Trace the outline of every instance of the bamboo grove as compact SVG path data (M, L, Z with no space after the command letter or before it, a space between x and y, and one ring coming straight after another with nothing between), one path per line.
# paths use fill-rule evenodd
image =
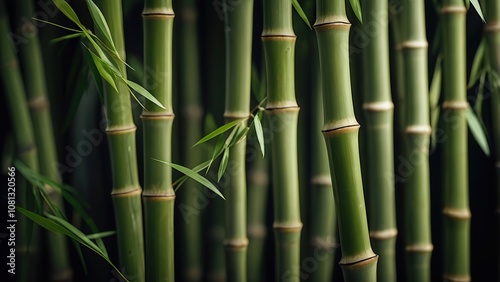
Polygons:
M2 191L2 209L15 212L15 231L7 225L0 232L1 268L10 281L441 281L500 281L500 26L500 3L496 0L145 0L26 0L12 1L0 0L0 85L2 102L1 169L7 186Z

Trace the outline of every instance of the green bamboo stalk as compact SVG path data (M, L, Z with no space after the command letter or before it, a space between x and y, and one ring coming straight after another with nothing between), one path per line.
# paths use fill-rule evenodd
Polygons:
M370 40L363 52L364 87L363 96L363 109L365 116L366 128L364 138L367 149L365 173L367 182L365 188L368 195L368 217L370 228L370 236L374 251L379 255L377 276L379 281L396 281L396 238L397 234L396 221L394 181L386 176L394 172L393 119L394 106L392 102L390 84L389 58L388 17L388 2L383 0L363 0L362 4L363 26Z
M483 2L486 20L485 31L485 35L487 42L487 52L490 66L497 76L500 76L500 2L493 0L487 0ZM493 140L492 144L494 144L493 150L495 165L497 192L497 208L496 212L497 218L497 239L500 234L500 85L496 85L496 87L492 87L491 111L492 115ZM500 277L500 247L497 251L497 255L498 277Z
M444 101L442 105L444 121L444 132L447 137L443 144L443 162L444 172L442 176L443 192L443 251L444 255L443 276L446 281L470 281L470 221L471 215L469 206L468 171L468 155L466 110L468 106L466 98L467 93L466 78L466 8L463 0L445 0L441 10L443 26L442 38L443 48L443 79Z
M189 130L181 130L183 146L182 150L183 166L194 167L203 161L200 147L191 148L202 136L202 116L203 112L201 101L200 77L198 47L199 46L197 20L197 1L193 0L187 1L183 0L178 3L180 18L178 41L179 62L178 66L179 76L178 80L180 84L178 88L179 98L182 104L182 112L181 121L182 127ZM202 214L195 205L199 200L199 194L196 190L202 189L198 183L192 180L187 180L178 194L178 202L191 207L199 212L186 214L181 223L182 233L182 273L183 281L201 281L203 273L202 252Z
M346 281L376 281L378 256L374 254L371 248L369 237L360 166L358 140L359 125L354 115L353 104L351 93L348 50L350 24L346 16L345 1L327 1L317 0L317 18L314 26L318 42L323 90L324 120L323 132L328 152L340 238L342 249L342 257L340 264Z
M254 138L254 142L249 142L249 148L253 150L254 154L249 154L249 156L253 156L253 160L250 160L248 172L247 219L247 234L249 242L247 261L247 280L251 282L256 282L263 281L266 272L265 263L266 251L264 247L267 235L266 216L269 180L268 171L268 162L267 158L262 158L259 151L257 142Z
M27 40L19 46L22 65L23 66L25 81L25 87L28 98L28 105L30 109L34 132L38 150L40 173L52 180L57 182L61 181L57 165L57 156L50 112L49 101L47 97L47 91L45 73L43 66L40 43L37 33L37 29L36 25L32 23L31 18L35 13L33 1L24 0L22 1L16 1L16 11L15 15L18 25L17 29L18 35L22 37L30 34ZM72 273L65 235L51 232L48 232L48 244L50 245L48 259L50 262L50 280L57 281L70 281L72 278ZM47 192L52 201L64 211L61 195L51 188L47 188Z
M30 115L24 87L18 62L13 47L7 39L10 35L9 21L4 1L0 1L0 37L4 39L0 41L0 76L6 97L9 111L11 118L16 150L15 158L17 158L35 172L39 170L38 158L32 123ZM16 213L16 217L17 221L16 226L16 275L15 280L20 281L28 281L32 279L32 273L37 273L35 267L38 254L38 242L35 240L39 234L26 217ZM20 176L20 173L16 169L16 205L23 207L32 207L33 203L28 201L28 184L26 180Z
M328 160L328 154L324 138L321 133L324 119L323 108L323 101L321 83L321 77L319 67L319 61L315 59L314 69L313 73L316 81L313 85L313 107L315 109L312 119L311 145L312 149L311 163L310 218L311 231L309 244L311 248L309 255L317 261L318 267L310 273L310 281L332 281L334 270L333 266L335 261L335 251L337 246L336 229L337 223L335 213L335 204L333 196L333 189Z
M172 1L145 0L142 14L144 26L144 67L145 71L144 86L165 108L161 108L150 101L146 101L141 117L143 123L144 137L144 191L142 195L144 207L145 229L146 275L146 281L175 281L174 268L174 208L175 194L172 184L172 168L154 160L158 159L167 162L171 162L172 130L174 115L172 104L172 43L174 12L172 8Z
M138 281L145 281L144 246L141 197L142 188L139 183L138 176L135 134L136 128L132 116L130 96L126 85L122 81L117 81L118 93L107 85L104 96L106 119L106 132L108 139L111 159L113 188L111 193L113 200L116 225L120 268L123 274ZM123 25L121 0L102 0L97 2L108 23L115 46L121 58L125 61L125 50L123 34ZM126 78L126 69L123 63L117 62L122 76Z
M298 281L300 274L300 241L302 225L300 214L297 148L297 126L299 110L295 97L294 80L294 50L296 38L292 25L292 6L289 0L265 0L263 6L263 27L262 38L266 68L268 101L266 109L267 122L271 132L270 136L271 140L274 217L276 268L275 274L277 280Z
M429 152L429 139L431 131L429 119L427 51L428 45L426 37L424 0L405 0L403 4L405 21L403 25L405 36L402 43L405 71L405 94L406 126L405 130L406 136L406 153L405 158L410 164L412 169L405 181L404 204L405 210L404 214L405 228L404 232L406 259L406 273L408 281L430 281L430 261L433 248L431 240L429 162L428 158Z
M226 40L226 102L224 116L227 122L241 120L240 126L246 126L250 108L252 42L253 0L246 0L233 5L228 1L224 1L224 5ZM226 276L228 281L247 281L247 249L248 245L246 215L247 209L246 188L246 138L231 147L229 152L228 169L225 173L227 184L224 188L226 200L225 238L224 242L226 258Z

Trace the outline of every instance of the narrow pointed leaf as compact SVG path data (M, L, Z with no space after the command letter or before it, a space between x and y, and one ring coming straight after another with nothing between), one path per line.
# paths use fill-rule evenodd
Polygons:
M230 122L223 125L205 136L201 139L194 145L192 146L194 147L198 145L214 138L232 128L237 125L240 121L241 120L237 120Z
M50 44L54 44L62 41L75 38L84 37L83 33L82 32L78 32L76 33L70 34L56 38L50 40L49 42Z
M228 162L230 153L230 149L228 148L227 147L224 151L223 156L221 162L219 166L218 173L218 182L219 182L223 175L227 167Z
M192 179L196 181L212 191L225 200L224 196L221 193L209 180L191 169L188 168L177 164L171 163L156 159L153 160L166 164L170 166L176 170L186 175Z
M91 240L105 238L103 237L108 237L116 234L116 231L106 231L102 232L96 233L86 235L87 238Z
M83 28L83 26L79 19L77 15L71 7L66 1L62 0L53 0L53 2L60 11L67 17L81 28Z
M292 4L295 9L306 25L312 30L312 28L308 19L305 13L299 3L298 0L292 0Z
M164 109L166 108L150 93L144 88L140 85L132 81L128 80L126 80L127 85L129 86L136 92L155 104L161 108Z
M474 85L482 74L483 73L484 65L485 44L486 45L485 39L482 39L477 49L472 65L471 72L469 80L467 87L470 88Z
M478 14L481 18L483 22L486 22L483 14L481 8L480 4L479 4L478 0L470 0L471 3L473 7L474 7Z
M104 64L100 58L95 55L91 52L90 51L91 57L101 77L106 81L107 81L110 86L118 93L117 87L113 77L108 71L107 68L105 68Z
M363 22L362 19L362 14L361 10L360 1L358 0L349 0L349 2L353 11L358 19L361 23Z
M478 118L471 108L468 108L466 111L467 122L473 136L478 144L486 155L489 156L490 152L486 135L485 131Z
M256 114L254 120L255 130L262 154L263 158L265 155L265 145L264 140L263 129L259 116L259 114Z
M113 41L109 27L101 11L98 7L93 1L89 0L87 0L87 4L92 17L92 19L95 25L99 30L106 38L111 45L110 47L113 49L116 49Z

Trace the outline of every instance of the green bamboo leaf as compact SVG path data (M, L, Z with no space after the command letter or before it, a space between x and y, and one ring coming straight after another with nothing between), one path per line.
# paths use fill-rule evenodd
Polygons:
M259 114L257 114L256 116L255 114L254 121L255 129L257 137L263 157L264 157L265 153L265 145L264 140L263 129L259 116Z
M429 92L430 96L430 105L431 109L438 107L438 104L441 92L442 76L442 57L443 56L439 55L436 61L436 62Z
M232 141L229 145L230 148L233 145L238 143L244 139L247 135L250 129L249 127L243 126L239 126L236 134Z
M308 19L305 13L299 3L298 0L292 0L292 4L295 9L306 25L312 30L312 28Z
M484 38L483 38L480 43L478 47L475 55L473 60L470 77L469 80L467 87L470 88L475 84L484 71L484 59L485 49L486 43Z
M476 113L480 116L482 115L482 104L484 97L484 92L486 76L486 71L484 72L482 72L482 74L479 79L479 85L478 92L474 106L474 109Z
M90 74L91 74L94 81L100 98L102 103L104 103L103 97L104 91L104 86L98 70L96 66L93 62L93 60L91 56L90 57L90 52L86 52L86 50L83 50L83 56L86 62L86 64L89 68ZM82 49L85 45L82 44Z
M481 18L484 23L486 22L483 14L481 8L480 4L479 4L478 0L470 0L470 1L475 10L476 10L478 14ZM466 0L467 3L469 0Z
M214 138L227 131L237 125L241 120L236 120L231 122L230 122L223 125L205 136L201 139L194 145L192 146L194 147L198 145Z
M467 122L473 136L478 144L486 155L489 156L490 152L486 134L486 132L479 119L471 108L467 108L466 112Z
M116 234L116 231L106 231L102 232L96 233L86 235L87 238L91 240L105 238L103 237L108 237Z
M170 166L176 170L186 175L209 189L225 200L224 196L221 193L209 180L191 169L188 168L177 164L171 163L156 159L152 159L165 164L166 164Z
M125 79L125 81L129 87L130 87L136 92L144 97L158 106L163 109L165 109L165 107L150 93L144 88L140 85L134 82L127 79Z
M206 174L208 173L214 160L222 153L224 148L225 148L225 140L222 135L219 135L210 160L206 170Z
M107 68L105 67L105 63L97 56L92 52L90 52L91 57L101 77L106 81L107 81L110 86L118 93L118 90L112 74L109 73Z
M210 163L210 160L208 160L192 168L192 170L198 173L203 170L207 168ZM175 191L189 178L185 175L181 177L173 183L173 186L177 188L174 189Z
M223 175L227 167L228 162L230 153L230 149L229 148L225 148L221 162L219 166L218 173L218 179L217 181L219 182Z
M62 0L53 0L53 2L60 11L64 14L72 21L79 26L83 26L80 21L77 15L71 7L66 1Z
M361 23L363 22L362 19L362 13L361 9L360 2L359 0L349 0L349 2L353 11L358 19Z
M116 48L113 41L109 27L106 20L101 11L95 3L91 0L87 0L87 4L94 24L99 30L106 38L111 45L111 49L115 50Z
M65 40L82 37L84 37L84 36L83 32L78 32L76 33L70 34L56 38L50 40L49 42L50 44L54 44L62 41Z

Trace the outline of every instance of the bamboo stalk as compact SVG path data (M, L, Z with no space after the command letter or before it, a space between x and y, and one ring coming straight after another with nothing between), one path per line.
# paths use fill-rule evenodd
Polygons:
M263 5L263 26L262 39L266 69L268 101L266 108L267 123L270 129L273 190L274 219L276 266L275 274L277 280L298 281L300 274L300 241L302 225L300 214L297 148L297 128L299 109L295 99L294 78L294 50L296 38L292 25L292 4L287 0L265 0Z
M317 36L320 58L320 64L323 86L324 124L323 131L329 155L330 166L339 231L342 250L342 257L340 264L346 281L376 281L377 266L377 255L373 253L370 243L364 199L359 157L358 136L359 125L355 119L351 94L348 49L350 24L346 16L345 1L319 1L317 3L317 18L314 26Z
M485 35L487 42L487 49L490 66L497 75L500 75L500 2L493 0L483 1L486 20L485 31ZM490 102L491 104L493 136L493 142L494 146L492 149L494 155L497 191L497 198L496 202L497 206L496 214L497 218L497 239L500 234L500 85L497 84L496 87L492 87L492 98ZM497 250L497 255L498 277L500 277L500 247Z
M252 40L253 6L253 0L247 0L231 6L228 0L224 2L226 41L226 108L224 114L226 122L241 120L240 126L246 126L250 108ZM246 138L231 147L228 163L228 169L225 174L227 183L224 189L226 200L225 238L224 242L226 258L226 276L228 281L247 281L247 251L248 245L246 215L247 194L246 179Z
M363 27L370 40L363 52L363 74L364 80L363 103L362 107L365 115L366 128L365 133L365 142L367 149L365 173L367 182L365 188L368 195L368 217L370 228L370 236L374 251L379 255L377 276L379 281L396 281L396 267L395 246L397 233L396 220L394 182L386 176L394 172L393 119L394 106L392 102L390 86L389 58L388 19L388 2L383 0L362 0Z
M405 105L406 115L405 128L407 153L406 158L410 162L412 170L405 180L404 202L405 210L404 214L405 230L406 273L408 281L430 281L430 261L433 248L431 240L429 162L428 158L429 150L429 138L431 131L429 119L427 51L428 45L426 37L424 1L407 0L403 2L404 8L404 36L402 45L405 69Z
M172 43L174 12L172 8L172 1L145 0L142 14L144 26L144 67L145 71L144 86L165 108L161 108L150 101L146 101L141 117L143 123L144 139L144 191L142 195L144 207L145 229L146 275L146 281L175 281L174 268L174 208L175 194L172 184L172 169L154 159L158 159L167 162L171 162L172 154L172 128L174 117L172 105Z
M328 154L324 138L321 133L324 121L322 89L321 84L321 77L319 67L319 60L315 60L314 69L313 73L316 81L313 85L313 108L316 109L312 118L311 146L312 150L311 162L310 197L310 226L311 231L309 244L310 248L309 255L317 261L318 267L314 271L310 272L310 281L332 281L334 272L335 252L338 245L337 243L336 232L337 221L335 213L335 204L333 196L333 190L331 177L328 160Z
M18 62L12 46L8 40L0 40L0 76L6 97L13 130L16 150L15 158L17 158L34 171L38 173L39 167L37 149L34 136L32 121L30 117L29 110L24 87ZM35 269L39 247L36 239L39 234L27 218L16 212L16 239L15 244L16 266L15 270L17 274L15 278L18 281L28 281L33 279L33 273L39 273ZM31 207L33 204L29 196L29 186L26 179L20 176L20 173L16 169L16 205L23 207ZM0 36L5 39L9 38L10 33L9 22L4 1L0 1Z
M16 14L15 18L19 19L17 30L18 36L25 36L24 32L31 31L34 35L19 46L22 65L26 82L25 87L28 98L28 105L30 109L34 132L38 150L40 173L53 181L60 182L61 178L58 171L57 162L57 157L50 113L49 101L47 97L47 89L39 39L37 33L37 27L29 20L35 13L33 2L26 0L16 2ZM51 232L48 232L48 236L50 269L50 280L57 281L68 281L72 279L72 273L67 246L67 241L64 235ZM47 192L52 201L62 210L64 209L61 197L54 189L48 187Z
M468 171L468 149L467 140L468 132L465 111L468 107L466 97L467 93L466 84L466 14L467 10L463 0L444 0L441 11L443 22L443 80L444 100L443 104L444 132L447 137L443 144L443 162L444 172L442 176L443 194L443 243L444 261L443 274L444 279L448 281L470 281L470 221L471 215L469 206Z
M141 197L142 188L139 183L138 176L135 134L136 129L132 115L130 97L126 86L122 81L117 81L118 94L110 87L106 85L104 96L106 120L106 132L108 139L111 159L113 188L111 193L113 200L117 234L118 250L120 261L120 268L125 276L140 281L145 281L144 246ZM97 2L104 16L107 20L115 46L121 58L125 61L125 49L124 45L121 0L102 0ZM120 72L126 78L126 69L123 63L118 62Z
M183 0L178 3L180 18L178 41L179 62L178 66L179 76L178 80L180 84L178 88L179 98L182 104L182 112L181 121L182 127L188 130L181 130L182 138L182 152L183 166L194 167L203 161L200 147L191 148L202 136L202 123L203 111L201 103L200 74L199 68L200 62L198 52L199 47L197 20L198 16L197 1L192 0L188 1ZM181 223L182 229L182 273L183 281L201 281L203 273L202 253L204 244L202 244L202 212L190 213ZM188 179L178 193L178 202L196 209L195 204L198 200L199 194L196 190L203 189L198 183Z

